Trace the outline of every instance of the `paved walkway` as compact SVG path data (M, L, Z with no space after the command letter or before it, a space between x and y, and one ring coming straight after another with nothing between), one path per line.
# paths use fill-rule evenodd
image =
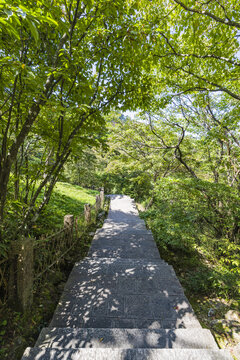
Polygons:
M96 232L87 258L75 265L70 275L49 327L43 329L34 348L27 348L22 360L108 360L232 360L231 356L224 350L219 350L217 345L209 330L203 329L197 319L189 302L186 297L173 269L161 259L151 232L146 229L144 221L139 218L137 210L133 200L126 196L115 195L111 197L111 204L108 217L105 221L103 227Z

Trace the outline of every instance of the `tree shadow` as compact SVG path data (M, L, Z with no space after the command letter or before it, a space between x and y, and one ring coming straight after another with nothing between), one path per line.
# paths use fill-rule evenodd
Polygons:
M133 349L144 349L138 359L148 359L151 355L152 349L200 348L206 347L206 338L189 302L184 294L183 289L172 267L158 257L151 256L156 246L150 233L139 218L136 209L126 201L123 211L110 207L109 217L105 222L103 228L97 232L94 238L90 252L92 257L76 263L65 286L64 290L49 327L43 329L36 344L40 349L27 350L22 360L33 359L41 360L60 359L92 359L94 349L104 350L102 359L113 358L110 353L115 349L119 349L122 360L137 359L133 353ZM215 349L215 341L210 337L207 346ZM192 336L191 328L196 328L199 336ZM121 195L115 195L113 199L122 199ZM80 349L88 349L87 353ZM184 335L181 329L186 329ZM112 248L116 242L116 248Z

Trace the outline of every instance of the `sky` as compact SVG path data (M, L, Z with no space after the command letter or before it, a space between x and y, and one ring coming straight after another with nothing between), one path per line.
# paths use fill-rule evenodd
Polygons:
M133 119L137 114L137 112L135 111L130 111L128 110L123 113L125 116L128 116Z

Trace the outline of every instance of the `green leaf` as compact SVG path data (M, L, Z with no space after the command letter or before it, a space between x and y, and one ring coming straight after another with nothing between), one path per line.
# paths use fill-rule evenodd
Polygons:
M26 19L30 29L32 36L33 36L36 43L37 44L39 40L39 34L36 26L34 22L35 21L33 21L28 18Z
M8 31L10 35L13 35L16 39L20 40L20 36L18 32L9 22L5 20L0 18L0 23L2 23L5 27L7 31Z
M56 21L52 18L47 16L46 19L46 21L51 23L56 26L59 26L58 22Z

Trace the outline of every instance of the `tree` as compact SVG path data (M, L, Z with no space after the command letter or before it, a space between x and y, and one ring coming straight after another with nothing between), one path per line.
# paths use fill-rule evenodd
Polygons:
M49 200L52 190L65 163L80 141L90 140L103 126L103 115L111 106L119 104L123 107L133 107L147 99L147 73L141 71L146 58L144 50L145 42L141 40L141 34L138 30L140 20L138 16L139 2L135 1L131 3L127 1L57 1L53 2L49 0L32 2L12 2L0 8L1 22L1 97L0 106L1 110L0 197L0 217L3 222L9 206L7 195L10 185L15 182L15 202L24 201L20 230L35 220ZM38 196L44 190L45 194L42 202L36 207ZM22 197L19 190L25 181L24 193ZM33 154L38 161L32 161Z
M225 235L230 241L239 243L239 216L238 205L240 197L239 188L239 168L238 164L239 150L238 118L235 114L236 108L232 106L229 96L219 97L206 95L198 95L194 96L181 96L163 110L153 109L138 120L114 121L111 130L111 134L109 142L110 149L108 169L115 174L115 182L126 191L138 199L148 201L147 208L153 205L157 206L157 199L160 193L160 185L164 178L176 179L179 188L182 184L182 189L188 189L189 195L194 194L195 203L201 202L200 208L205 210L198 213L199 219L207 225L208 229L211 227L215 237L220 238ZM124 184L120 181L124 177Z
M175 94L199 92L203 91L208 92L226 93L236 100L240 100L239 88L238 84L240 65L238 53L239 47L240 6L238 1L234 0L229 2L224 0L222 1L215 0L204 2L198 2L191 0L172 0L173 1L150 2L148 8L145 12L145 31L149 38L149 50L152 54L154 63L156 67L155 74L159 90L168 98Z

